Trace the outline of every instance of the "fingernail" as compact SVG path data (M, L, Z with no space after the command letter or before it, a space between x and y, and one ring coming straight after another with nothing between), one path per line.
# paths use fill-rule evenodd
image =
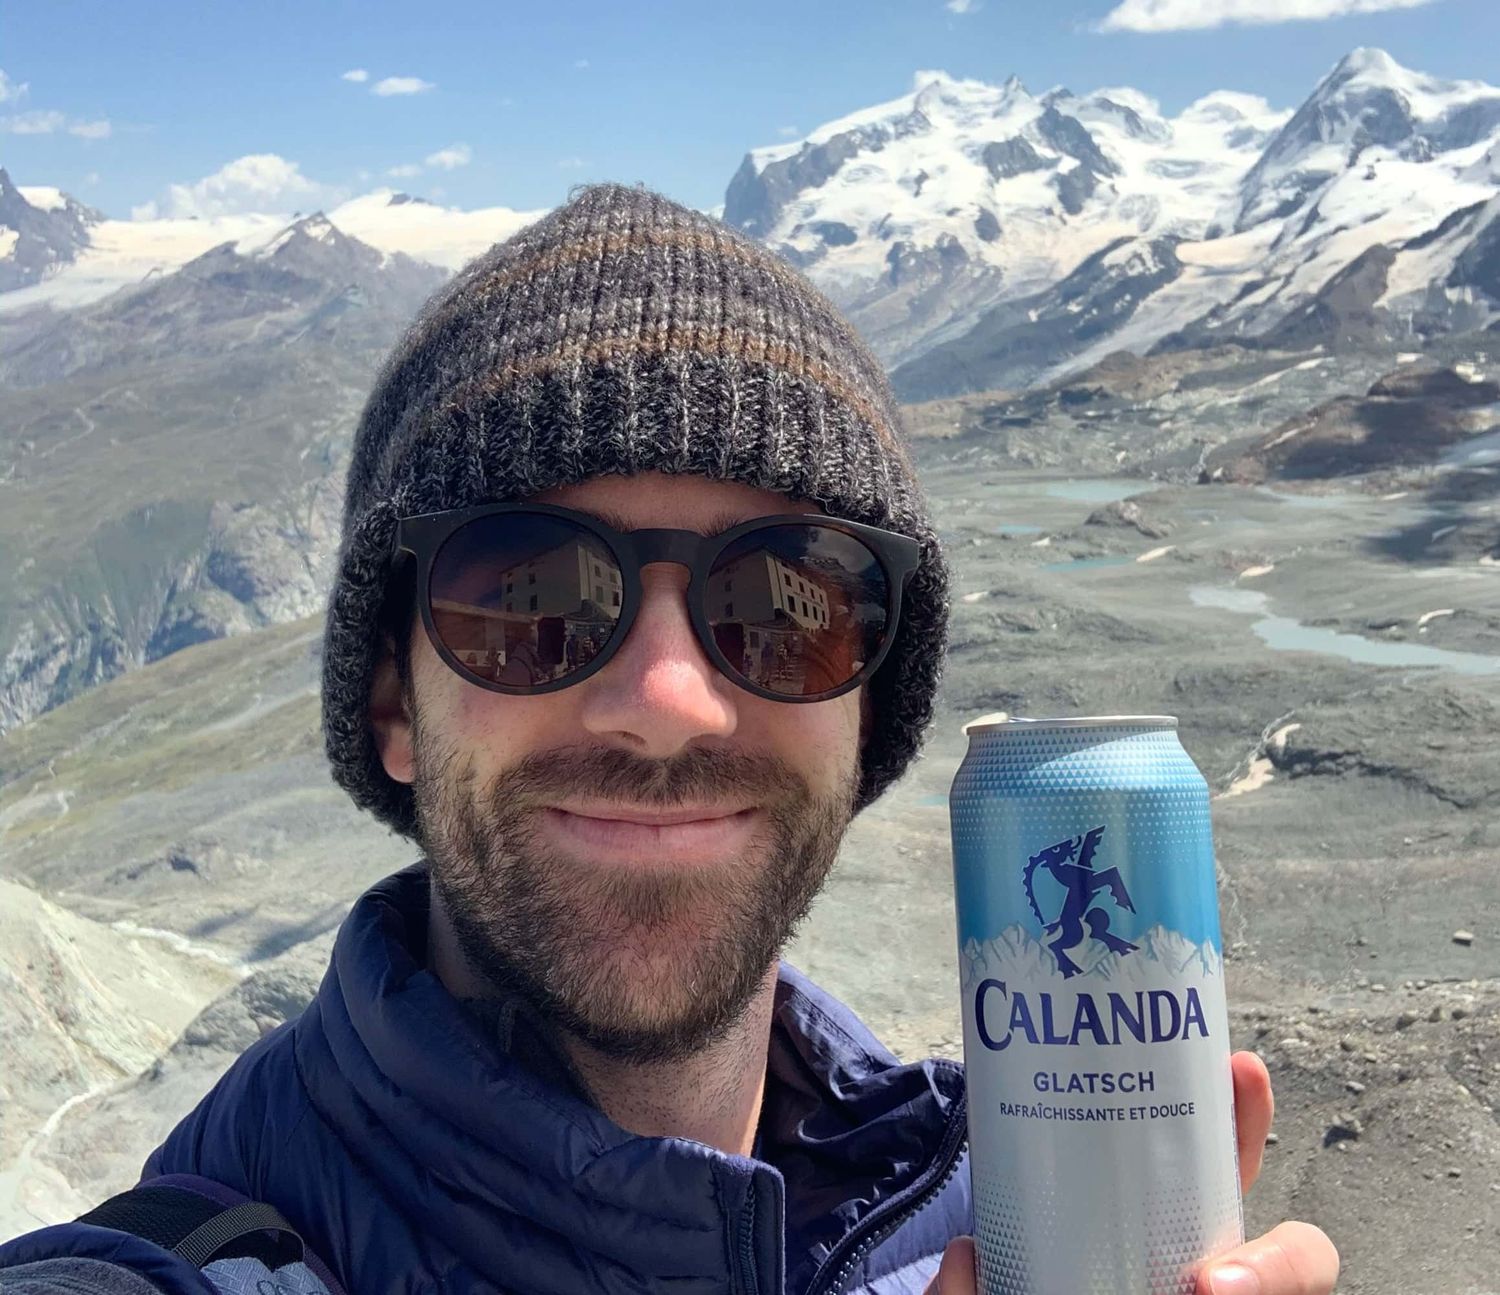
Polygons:
M1261 1295L1262 1287L1258 1276L1253 1270L1238 1264L1227 1264L1212 1271L1210 1275L1210 1289L1213 1295Z

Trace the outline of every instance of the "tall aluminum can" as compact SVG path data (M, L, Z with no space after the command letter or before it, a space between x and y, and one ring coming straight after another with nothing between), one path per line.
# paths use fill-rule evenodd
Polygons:
M1222 950L1206 782L1178 742L1172 717L1105 717L1029 721L995 716L965 726L971 744L953 784L950 800L980 1290L985 1295L1191 1295L1200 1263L1243 1240Z

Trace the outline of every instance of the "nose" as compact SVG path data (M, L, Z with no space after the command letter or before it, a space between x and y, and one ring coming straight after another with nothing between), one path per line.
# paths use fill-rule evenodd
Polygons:
M587 682L582 719L585 727L597 737L623 745L638 755L665 759L700 739L729 737L736 730L737 714L734 687L711 663L694 632L686 600L688 573L677 565L651 564L642 568L642 603L625 640L604 668Z

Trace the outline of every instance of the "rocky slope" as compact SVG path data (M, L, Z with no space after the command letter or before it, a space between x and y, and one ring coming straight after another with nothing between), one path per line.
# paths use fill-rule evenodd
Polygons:
M1340 396L1295 416L1242 450L1227 449L1207 459L1202 474L1205 480L1229 479L1252 484L1272 479L1327 479L1436 463L1453 447L1500 425L1494 410L1500 406L1500 382L1483 378L1475 369L1410 367L1382 377L1362 396Z
M226 243L167 275L75 311L38 314L0 339L0 378L8 393L0 433L1 544L25 557L0 573L0 730L13 726L106 679L195 642L309 614L321 606L336 545L342 483L351 429L380 358L443 274L403 256L380 253L314 215L245 250Z
M149 929L124 920L108 925L78 916L17 881L0 878L0 1127L0 1216L14 1228L18 1219L64 1208L73 1200L57 1173L38 1162L39 1148L74 1105L121 1082L134 1080L171 1046L195 1015L240 978L232 959L193 944L175 931Z

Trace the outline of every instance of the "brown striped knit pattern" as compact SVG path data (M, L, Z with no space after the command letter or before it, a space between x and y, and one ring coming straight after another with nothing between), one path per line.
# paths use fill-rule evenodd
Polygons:
M324 630L323 735L335 778L360 805L415 840L416 822L410 789L383 773L368 720L368 696L379 645L375 630L390 571L390 548L397 517L529 496L599 475L659 471L734 481L819 502L830 514L910 534L922 543L923 563L908 589L896 644L870 685L875 719L862 766L861 809L882 792L914 758L930 716L946 640L948 576L900 434L897 410L882 369L837 310L799 272L736 230L642 188L598 184L472 262L432 298L384 365L357 428L347 482L339 566Z

